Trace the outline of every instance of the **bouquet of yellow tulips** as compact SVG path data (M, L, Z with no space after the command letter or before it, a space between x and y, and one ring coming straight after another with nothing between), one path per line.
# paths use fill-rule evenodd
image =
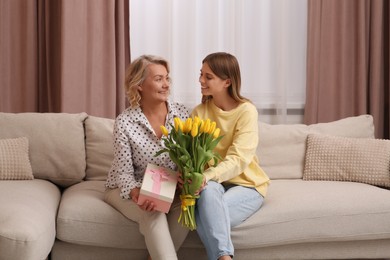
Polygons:
M216 122L211 122L211 119L202 120L198 117L188 118L184 121L177 117L174 117L174 126L171 125L172 129L170 132L163 126L161 126L165 148L159 151L155 156L168 152L171 159L177 166L182 175L183 183L183 188L180 196L181 202L181 213L178 221L191 230L196 230L195 211L195 203L198 196L194 194L201 188L203 178L202 173L204 172L206 164L212 160L212 165L215 166L221 158L219 154L213 151L215 147L221 139L220 133L220 129L216 127Z

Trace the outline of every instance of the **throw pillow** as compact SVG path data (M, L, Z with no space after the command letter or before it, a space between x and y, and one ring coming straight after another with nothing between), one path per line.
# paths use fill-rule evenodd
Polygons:
M341 181L347 181L358 182L390 188L390 174L389 170L390 158L390 140L363 138L355 138L334 136L319 134L309 134L307 140L307 146L303 179L308 180Z
M30 180L34 179L32 169L29 158L29 145L27 137L19 137L21 138L5 139L0 139L0 180Z

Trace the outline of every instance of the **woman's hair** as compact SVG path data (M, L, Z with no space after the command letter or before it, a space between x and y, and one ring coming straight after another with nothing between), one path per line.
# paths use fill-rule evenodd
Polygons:
M208 55L203 59L202 64L207 63L210 68L215 75L224 80L230 79L231 84L228 88L228 92L231 97L235 100L239 102L246 102L250 100L246 98L240 94L241 86L241 78L239 64L235 56L225 52L217 52ZM208 96L202 95L202 103L204 103L212 98L212 96Z
M143 83L147 75L148 70L147 69L148 65L152 64L156 64L163 65L166 69L169 74L169 66L168 62L164 59L160 57L151 55L143 55L136 59L127 67L125 77L125 93L130 104L130 107L135 108L140 106L141 96L138 89L138 86Z

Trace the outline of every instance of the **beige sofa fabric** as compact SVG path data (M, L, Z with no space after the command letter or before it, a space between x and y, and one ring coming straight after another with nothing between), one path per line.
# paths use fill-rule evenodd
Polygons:
M309 133L322 133L331 135L361 138L374 138L374 127L372 115L360 115L362 116L350 117L333 122L308 125L301 124L285 125L272 125L261 122L259 124L259 145L257 149L257 154L259 158L261 166L271 179L301 179L303 175L304 165L304 161L306 150L306 140Z
M85 170L86 166L85 157L84 132L83 122L88 115L85 113L76 114L56 113L20 113L16 114L10 113L0 113L0 139L9 138L14 138L24 136L28 138L30 151L30 159L33 172L35 178L49 180L63 187L67 187L75 183L82 181L85 176Z
M365 138L354 138L342 137L319 134L309 134L307 141L307 148L303 178L305 180L349 181L366 183L378 186L390 188L390 140L384 140Z
M53 184L45 180L33 179L35 180L0 181L0 259L20 260L35 259L43 260L48 256L54 243L56 234L56 216L61 194L58 188Z
M104 181L86 181L72 186L66 190L63 194L57 218L57 238L62 241L71 243L105 247L124 248L132 247L130 248L147 249L143 237L139 231L139 226L136 222L130 221L119 212L103 201L105 188Z
M25 137L18 137L20 138L0 139L0 180L30 180L34 179L29 157L28 139Z
M86 180L106 180L109 169L110 169L113 158L113 142L112 137L114 121L113 119L109 119L91 116L90 116L85 120L86 142L86 161L87 165L86 174Z
M350 182L311 181L295 180L273 180L264 204L261 209L243 223L232 230L232 238L237 249L244 248L250 248L255 242L257 247L266 246L321 242L386 239L390 237L390 191L372 185Z
M378 188L367 184L347 182L308 181L298 180L273 180L268 193L265 203L260 210L243 223L232 229L232 237L236 250L257 248L292 244L337 241L341 243L345 241L374 240L384 239L390 236L390 204L390 194L388 190ZM144 241L136 223L129 221L122 215L103 201L104 181L90 181L77 184L67 189L63 197L58 215L57 230L57 238L65 242L83 245L130 249L145 249ZM202 244L195 231L190 233L183 245L184 248L203 248Z

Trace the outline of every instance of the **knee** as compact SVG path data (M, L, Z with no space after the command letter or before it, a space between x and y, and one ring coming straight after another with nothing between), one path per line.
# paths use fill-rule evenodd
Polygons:
M209 181L207 184L207 185L204 190L200 193L200 198L197 200L200 201L200 202L219 198L223 195L224 189L222 185L214 181Z
M140 229L144 231L147 230L152 230L161 225L167 226L167 219L165 214L161 212L156 211L150 212L146 212L146 211L141 214L138 224L139 222ZM140 232L143 233L145 232Z

